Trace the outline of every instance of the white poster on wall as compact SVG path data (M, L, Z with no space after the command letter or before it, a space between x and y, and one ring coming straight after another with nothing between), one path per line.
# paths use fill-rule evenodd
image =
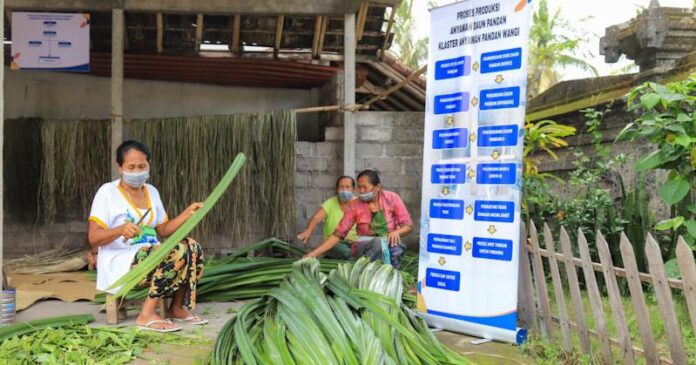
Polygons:
M418 309L430 325L490 339L514 343L524 342L526 330L517 328L517 305L523 141L525 110L527 54L532 0L467 0L431 10L431 23L425 120L422 212L418 285Z
M35 69L85 72L89 72L90 24L90 15L82 13L48 13L12 12L12 25L11 70Z

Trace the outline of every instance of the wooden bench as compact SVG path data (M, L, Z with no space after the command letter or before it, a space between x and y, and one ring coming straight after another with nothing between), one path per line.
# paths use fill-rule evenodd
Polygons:
M110 325L117 325L119 320L125 320L127 317L127 308L132 305L142 304L142 300L120 300L113 295L106 293L106 302L105 306L106 312L106 323ZM159 305L159 315L164 318L166 318L166 312L169 300L166 298L160 298Z
M118 324L118 321L127 319L127 310L129 306L142 304L142 300L120 300L111 294L107 293L105 306L106 316L106 323L110 325L114 325ZM87 254L88 264L89 271L97 269L97 252L94 250ZM166 318L166 312L169 301L167 298L160 298L158 309L161 317ZM86 240L87 246L90 242Z

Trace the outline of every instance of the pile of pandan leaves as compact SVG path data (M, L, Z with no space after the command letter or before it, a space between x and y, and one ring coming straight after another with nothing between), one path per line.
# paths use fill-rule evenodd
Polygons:
M276 238L270 238L248 245L243 249L224 257L208 259L205 264L205 273L198 283L197 292L197 302L231 301L257 298L267 294L281 283L286 275L293 271L293 263L307 253L303 250ZM403 257L402 273L405 288L414 287L417 268L417 256L408 254ZM318 270L328 274L346 260L321 259ZM148 287L134 287L124 297L129 300L140 300L147 297ZM408 305L413 306L416 299L414 295L405 293L403 299ZM93 301L100 304L105 303L105 293L98 293ZM89 276L96 280L96 272L89 272ZM248 256L253 252L256 256ZM284 257L275 257L277 254Z
M55 364L116 365L129 363L145 354L146 349L157 351L157 345L195 345L209 343L209 339L201 334L182 336L169 333L159 333L144 331L134 328L124 328L100 326L91 328L88 323L94 321L94 317L90 314L49 318L14 324L0 329L0 364L26 365L33 364Z
M319 261L310 258L296 262L292 271L284 277L279 286L269 291L267 295L251 301L244 305L236 316L227 322L219 334L209 361L212 365L233 364L345 364L349 365L390 364L469 364L467 360L440 343L429 330L424 321L402 302L403 286L401 273L390 266L362 258L354 263L343 263L327 274L321 272Z

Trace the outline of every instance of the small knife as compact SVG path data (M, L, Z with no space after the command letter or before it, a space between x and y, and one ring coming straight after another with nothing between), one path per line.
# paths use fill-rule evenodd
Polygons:
M151 208L148 208L145 212L140 218L137 222L137 223L135 224L139 226L150 212L151 210ZM123 241L125 244L128 240L125 236Z

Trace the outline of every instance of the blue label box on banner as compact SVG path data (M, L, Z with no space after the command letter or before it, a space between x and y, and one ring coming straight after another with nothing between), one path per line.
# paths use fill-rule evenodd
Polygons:
M519 106L520 102L520 87L517 86L513 87L509 87L480 90L480 110L489 110L511 108L515 108Z
M478 128L478 147L498 147L513 146L517 145L519 139L518 136L519 129L518 125L502 125L500 126L487 126Z
M505 71L519 69L521 68L522 60L522 48L515 48L485 53L481 54L481 73L488 73Z
M490 163L488 164L479 164L477 167L477 174L476 178L477 184L490 184L494 185L507 184L515 184L517 175L517 167L515 163Z
M427 236L427 251L433 253L445 254L450 255L461 255L462 251L462 237L460 236L447 235L441 234L429 233Z
M465 183L466 175L466 164L433 164L431 168L431 184L461 184Z
M459 291L460 285L460 274L459 272L429 268L426 271L426 287L436 288L453 291Z
M430 206L429 210L431 218L448 219L452 219L459 220L463 219L464 215L464 200L436 199L432 199L430 202Z
M504 261L511 261L512 257L512 248L513 244L512 240L497 239L474 237L473 242L473 252L472 254L474 258L490 259Z
M466 148L468 144L468 132L467 128L452 128L450 129L441 129L433 131L433 136L432 149L447 149Z
M514 202L504 201L476 201L474 209L475 213L473 218L477 221L499 222L510 223L514 221L514 210L515 206Z
M449 114L468 111L469 105L469 92L458 92L456 93L440 95L435 96L434 101L434 114Z
M463 56L455 58L437 61L435 65L435 79L440 80L454 78L462 76L466 76L470 74L471 68L471 56Z

